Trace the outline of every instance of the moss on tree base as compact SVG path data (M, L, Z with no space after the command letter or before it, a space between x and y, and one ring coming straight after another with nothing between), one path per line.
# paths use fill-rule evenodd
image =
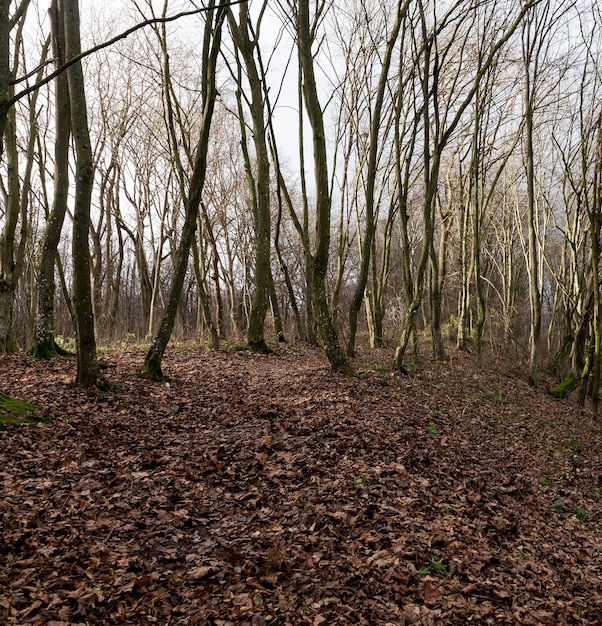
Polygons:
M562 382L554 388L549 390L548 394L553 397L557 399L562 399L568 397L573 390L579 386L580 380L571 374Z
M0 392L0 429L6 426L13 425L20 425L28 423L34 423L40 421L47 423L51 423L50 419L38 414L42 409L38 406L13 399Z
M26 353L30 356L41 359L51 359L61 357L75 356L74 354L62 348L53 340L52 341L39 343L36 344Z
M11 354L16 353L19 351L18 347L11 337L4 337L0 342L0 354Z
M256 341L249 341L248 348L252 351L256 353L264 355L275 354L274 350L271 349L267 344L264 339Z
M154 361L145 361L142 366L138 373L138 376L143 379L155 382L165 382L166 379L162 371L162 367Z

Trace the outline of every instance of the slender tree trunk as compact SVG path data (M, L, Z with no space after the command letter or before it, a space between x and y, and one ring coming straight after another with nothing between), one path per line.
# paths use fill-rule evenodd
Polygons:
M486 299L483 284L483 279L481 263L481 210L479 202L474 202L473 232L473 249L472 253L474 272L477 309L476 332L476 361L479 368L482 364L482 353L484 329L486 318Z
M303 80L305 106L312 130L316 189L316 249L312 259L310 268L312 287L313 303L320 335L326 355L333 369L346 370L348 366L344 352L341 348L328 304L326 285L330 243L331 203L328 175L328 158L326 146L323 114L319 99L314 69L313 57L311 48L313 39L310 28L309 0L298 0L297 25L298 46Z
M12 0L0 0L0 157L2 157L4 152L4 137L6 125L10 108L10 82L11 78L10 67L10 36L9 7Z
M221 43L221 31L225 11L211 3L212 10L206 13L203 48L203 111L199 141L196 150L193 169L190 181L189 193L185 205L185 217L169 295L158 331L145 358L141 371L142 375L153 380L163 380L163 374L161 366L164 353L172 333L183 289L186 272L188 265L191 246L195 235L200 202L206 175L207 153L209 142L211 125L217 92L216 85L216 65Z
M282 255L280 247L280 232L282 220L282 190L279 185L277 190L278 200L278 214L275 227L274 247L278 261L285 283L289 300L289 304L292 309L295 322L295 329L297 337L302 337L302 327L300 315L296 297L292 284L289 272L288 267ZM283 340L284 338L284 330L283 332Z
M401 141L399 123L399 117L401 113L401 106L399 102L396 107L395 146L396 160L395 167L397 182L401 237L401 260L403 279L404 307L405 317L403 321L400 339L396 349L394 363L395 367L402 372L406 372L403 361L411 335L416 336L416 313L419 307L415 305L415 286L412 268L412 254L409 230L408 198L410 174L410 160L406 158L404 168L402 172L402 160ZM412 153L416 135L416 128L412 135L410 150Z
M421 114L423 125L422 150L424 185L424 198L422 203L423 231L422 251L413 279L411 273L411 259L406 258L404 262L407 274L403 277L410 283L406 287L406 312L400 340L395 353L395 364L400 371L404 372L403 359L411 335L416 330L416 316L423 302L425 275L428 262L435 263L435 256L433 242L433 210L439 171L440 153L438 145L432 153L431 138L432 134L429 104L430 97L435 94L438 87L438 64L432 65L431 58L433 43L428 41L426 21L422 4L420 6L424 66L420 78L420 84L423 101ZM408 226L407 205L401 204L401 220L404 239L408 240ZM441 127L437 112L435 114L435 132ZM409 255L409 250L403 254Z
M531 318L529 346L530 351L529 362L529 385L536 386L541 337L542 317L542 298L539 281L538 233L537 216L536 218L537 205L535 195L535 177L533 131L533 119L534 115L532 95L529 84L529 77L527 71L527 82L525 101L526 110L525 115L525 150L526 172L527 198L528 226L529 295Z
M284 326L277 294L273 277L270 272L269 279L270 279L269 286L270 305L274 324L274 329L278 338L279 343L285 342Z
M599 419L599 407L602 361L602 304L599 274L600 256L600 241L602 226L602 111L598 117L595 174L595 187L594 200L590 218L590 226L592 245L593 300L594 304L593 322L592 391L592 400L594 419Z
M468 336L468 326L470 303L470 278L472 271L471 264L473 259L469 254L469 234L470 206L470 195L462 201L459 219L460 249L460 267L461 279L458 309L457 331L456 344L457 349L464 350L467 348Z
M369 318L372 319L373 333L372 347L379 348L383 346L384 342L384 334L383 323L386 311L385 307L391 255L392 241L392 234L394 226L396 213L398 209L397 200L393 193L390 200L388 215L384 230L380 260L379 270L373 269L373 285L371 293L369 295L371 304Z
M199 293L199 298L202 310L202 316L205 326L209 329L211 341L211 348L218 351L220 346L219 333L213 321L211 313L211 305L209 292L207 288L204 254L195 240L192 247L193 255L193 265Z
M68 204L69 178L70 118L70 108L69 87L66 73L61 73L55 80L55 125L56 133L54 151L55 156L54 193L52 209L48 218L41 246L41 256L37 284L37 308L34 341L29 353L37 358L52 358L67 353L56 344L54 334L54 299L56 287L55 280L55 260ZM50 14L53 36L53 45L56 67L62 65L65 60L65 36L63 16L58 9L57 0L53 0L50 10Z
M409 0L398 0L396 18L386 44L377 90L375 106L371 116L368 164L366 176L365 210L366 210L364 239L361 244L360 267L355 290L353 295L349 312L349 334L346 353L350 357L354 357L358 317L364 297L368 277L370 261L373 257L373 242L376 228L375 217L375 190L378 160L380 129L385 95L388 85L388 78L393 52L405 13L409 5Z
M200 207L201 209L203 222L203 233L207 238L211 253L211 281L212 279L216 311L216 324L218 335L218 339L226 337L226 332L224 318L224 308L219 275L219 254L216 241L205 205L202 201Z

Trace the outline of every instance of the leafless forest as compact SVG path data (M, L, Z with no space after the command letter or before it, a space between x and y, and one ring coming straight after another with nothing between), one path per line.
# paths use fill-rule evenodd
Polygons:
M99 378L97 344L146 342L150 347L141 369L151 378L160 378L163 353L171 338L200 340L212 347L235 340L263 353L291 336L322 345L333 368L344 369L365 336L372 346L396 345L395 365L401 370L417 357L419 336L428 336L434 359L445 359L445 341L450 339L480 362L483 347L517 350L534 385L543 366L598 405L601 354L600 231L602 211L601 7L597 1L467 0L457 2L260 0L247 3L129 0L125 2L2 0L0 7L1 236L0 243L0 349L20 348L42 357L77 348L79 385L93 385Z
M601 228L602 224L602 6L598 0L254 0L246 2L219 0L0 0L0 622L17 626L169 625L252 626L525 624L535 626L602 624L602 438L598 415L602 354Z

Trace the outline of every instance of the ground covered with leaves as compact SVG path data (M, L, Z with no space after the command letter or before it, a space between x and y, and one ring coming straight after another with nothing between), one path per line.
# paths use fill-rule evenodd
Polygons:
M602 624L602 502L601 432L588 416L576 410L573 398L555 401L497 365L476 371L469 356L454 353L451 363L425 365L409 376L398 378L379 365L387 360L368 354L354 377L330 372L321 352L302 345L272 356L172 348L164 363L169 383L151 383L135 376L144 352L108 352L106 376L116 386L114 391L83 391L74 387L75 363L70 359L42 362L21 355L1 356L2 393L41 406L54 423L29 424L0 430L0 624L65 626L119 624L311 625L330 624Z

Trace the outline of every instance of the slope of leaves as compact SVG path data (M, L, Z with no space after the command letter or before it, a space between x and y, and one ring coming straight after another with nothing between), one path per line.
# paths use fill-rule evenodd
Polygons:
M602 623L602 562L600 558L602 472L600 434L594 423L574 410L570 400L553 401L513 376L476 371L461 357L401 379L368 365L354 378L331 373L320 353L305 347L276 356L182 350L168 354L164 370L173 377L168 384L149 383L134 375L143 353L109 353L108 378L118 386L114 393L81 391L72 386L75 364L69 360L42 363L18 354L1 357L5 394L45 407L54 424L32 424L0 432L0 623L21 625L180 624L316 625L325 624L587 624Z

